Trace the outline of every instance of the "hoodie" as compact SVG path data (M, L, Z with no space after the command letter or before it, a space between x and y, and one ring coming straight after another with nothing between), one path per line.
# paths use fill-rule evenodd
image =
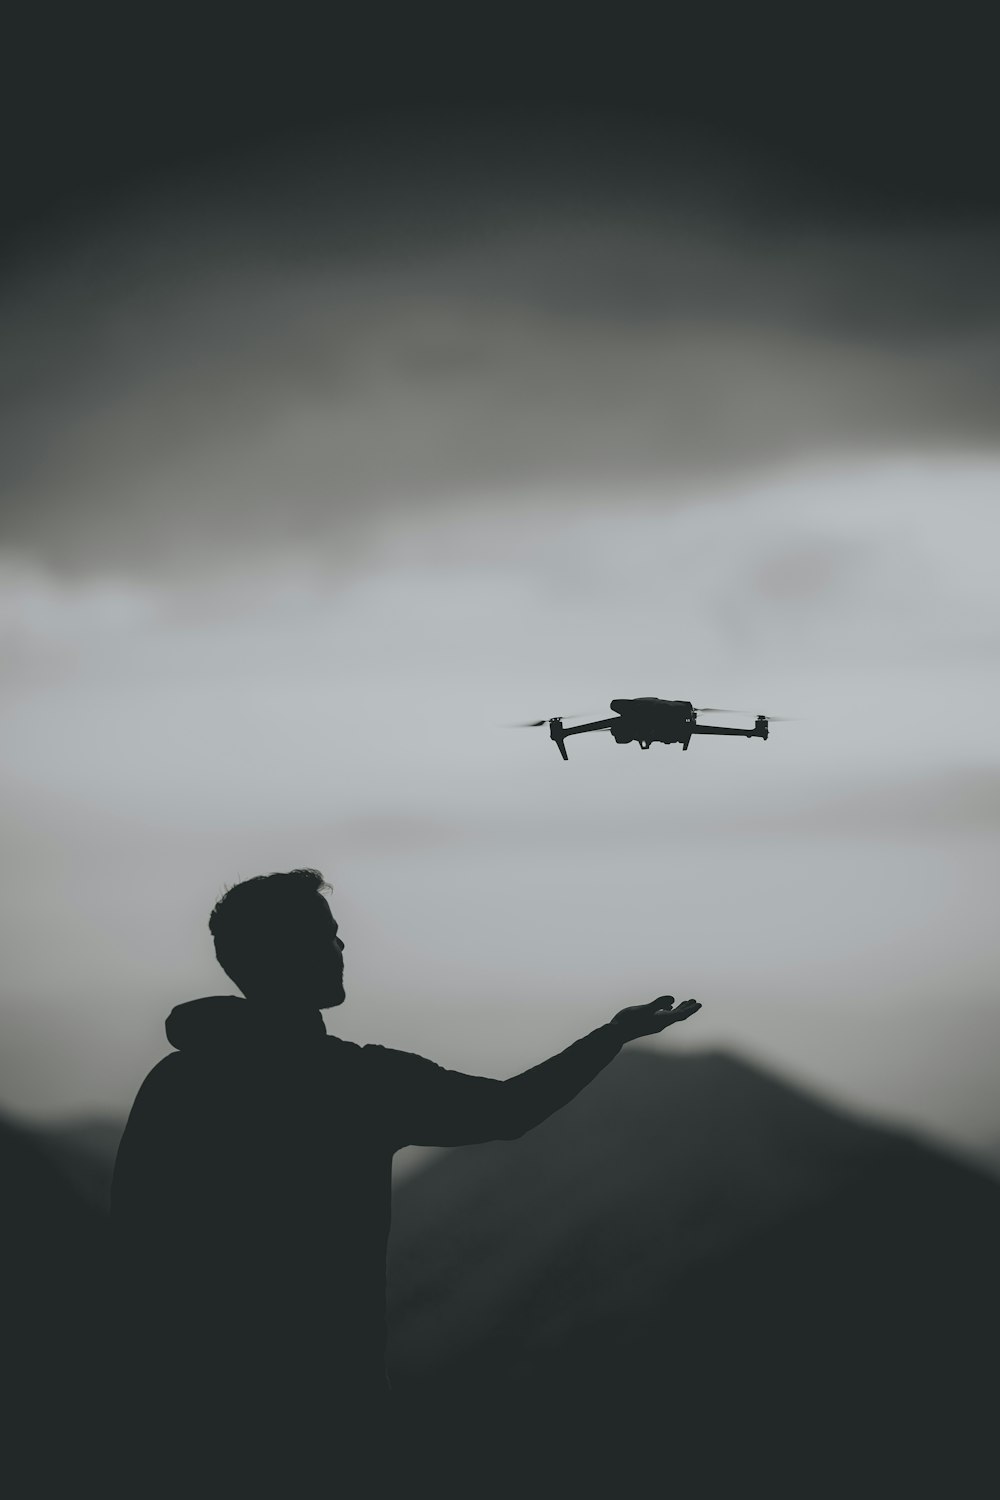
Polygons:
M361 1046L327 1034L320 1011L254 1002L235 995L212 995L175 1006L165 1024L172 1051L153 1068L136 1096L118 1155L112 1191L112 1219L129 1367L159 1421L188 1430L225 1405L229 1422L249 1431L265 1412L273 1428L275 1411L371 1411L386 1395L385 1279L393 1153L405 1144L454 1145L518 1137L571 1099L618 1053L622 1037L612 1025L599 1028L538 1066L506 1082L447 1070L420 1056L380 1046Z

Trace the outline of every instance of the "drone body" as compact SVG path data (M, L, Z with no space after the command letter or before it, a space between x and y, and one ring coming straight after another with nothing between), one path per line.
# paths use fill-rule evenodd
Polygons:
M564 741L571 735L608 729L618 744L637 742L645 750L653 743L680 744L686 752L693 735L713 735L768 738L768 716L757 715L752 730L699 724L697 720L698 712L726 712L708 709L697 710L688 700L667 700L654 697L615 699L609 703L615 717L565 728L561 716L537 722L539 728L546 723L563 759L569 760Z

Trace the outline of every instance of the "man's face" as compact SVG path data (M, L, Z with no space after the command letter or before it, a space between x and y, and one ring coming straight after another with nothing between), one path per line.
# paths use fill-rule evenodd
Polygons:
M328 1008L342 1004L345 998L343 953L345 945L338 932L338 925L325 898L317 892L314 907L310 909L294 956L294 983L297 990L320 1008Z

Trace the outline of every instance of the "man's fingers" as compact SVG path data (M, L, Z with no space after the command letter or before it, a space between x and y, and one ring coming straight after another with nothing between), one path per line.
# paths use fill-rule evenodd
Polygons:
M675 1006L674 996L664 995L645 1003L627 1007L613 1017L613 1023L624 1029L633 1038L657 1034L668 1026L693 1014L702 1007L694 998Z
M678 1006L676 1010L672 1009L661 1014L664 1027L684 1019L701 1009L701 1004L692 998Z

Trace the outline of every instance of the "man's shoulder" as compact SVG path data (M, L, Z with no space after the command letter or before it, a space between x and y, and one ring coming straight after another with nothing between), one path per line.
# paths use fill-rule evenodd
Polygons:
M324 1048L326 1064L339 1072L371 1078L373 1074L381 1076L406 1065L407 1054L379 1044L357 1043L330 1034L326 1040Z
M359 1048L361 1066L378 1077L390 1080L418 1079L429 1074L442 1071L435 1062L418 1054L378 1044L366 1044Z
M177 1086L183 1083L185 1075L188 1070L185 1065L186 1060L181 1053L174 1051L164 1056L152 1067L143 1080L136 1098L159 1097L168 1094Z
M131 1142L148 1139L149 1133L160 1134L184 1112L190 1088L183 1057L176 1052L168 1054L157 1062L145 1076L134 1098L126 1123L125 1138Z
M328 1035L323 1043L322 1054L325 1063L339 1067L357 1067L363 1065L366 1048L362 1045L334 1035Z

